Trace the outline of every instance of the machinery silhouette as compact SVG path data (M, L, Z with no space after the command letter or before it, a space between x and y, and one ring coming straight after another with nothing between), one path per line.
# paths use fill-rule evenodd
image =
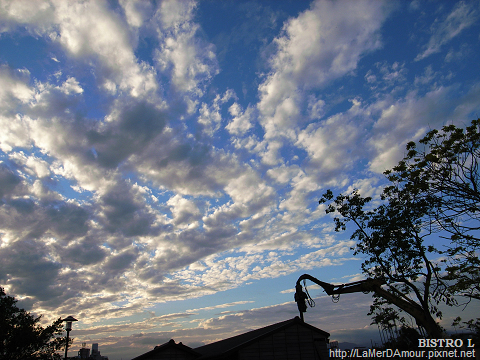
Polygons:
M338 302L340 294L361 292L365 293L372 292L393 304L412 316L415 320L418 326L426 330L430 337L439 338L446 336L433 319L427 317L422 308L412 300L405 297L398 296L382 288L382 285L387 283L381 279L368 279L340 285L335 285L321 281L314 277L308 274L302 274L296 282L296 291L294 297L296 303L299 311L301 320L305 320L303 314L307 309L307 302L311 307L315 307L315 303L308 293L304 281L309 280L317 284L323 288L327 294L332 296L334 302ZM306 292L304 292L301 283L303 279Z
M315 303L308 293L305 284L305 280L309 280L317 284L323 288L327 294L333 297L334 302L338 302L340 294L360 292L367 293L379 288L385 283L381 280L377 279L368 279L350 283L338 285L335 285L321 281L310 275L304 274L299 277L296 283L296 291L294 297L295 300L300 313L300 317L303 322L304 318L303 314L307 309L307 302L311 307L315 307ZM301 284L302 279L304 282L305 289L307 293L304 292Z

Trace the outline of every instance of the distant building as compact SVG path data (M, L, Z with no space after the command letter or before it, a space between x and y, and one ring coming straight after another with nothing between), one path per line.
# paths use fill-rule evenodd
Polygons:
M86 342L82 343L82 347L78 352L78 357L81 359L89 359L90 353L90 349L88 348L86 348Z
M288 360L292 359L315 360L328 360L328 352L327 345L329 341L329 333L308 324L295 317L295 318L268 326L193 349L180 343L171 340L163 345L157 346L152 350L131 360L189 360L193 359L204 360L210 359L221 360L260 360L279 359Z
M82 347L78 352L78 357L76 357L80 359L97 360L108 360L108 356L103 356L101 355L99 350L98 349L98 343L93 343L92 346L92 352L90 355L90 349L86 347L86 343L82 343Z
M335 341L330 341L329 344L328 348L334 350L334 349L338 349L339 348L339 344L338 341L333 340Z
M93 343L92 346L92 352L90 356L89 360L108 360L108 357L106 356L102 356L98 348L98 343Z

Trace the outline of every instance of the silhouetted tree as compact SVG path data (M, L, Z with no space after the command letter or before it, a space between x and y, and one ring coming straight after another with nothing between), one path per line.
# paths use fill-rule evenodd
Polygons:
M442 330L436 322L434 317L441 317L441 312L437 306L440 301L450 305L454 303L447 286L441 277L439 266L430 260L435 248L425 246L424 239L431 233L424 230L424 219L429 216L432 206L426 199L417 197L407 191L399 191L383 197L384 202L376 208L369 209L371 197L362 197L356 189L349 195L340 194L334 200L332 191L328 190L323 196L319 203L330 201L326 213L337 212L341 217L335 217L336 231L345 230L347 223L353 222L356 228L351 237L357 241L353 255L364 254L365 259L361 266L364 274L369 278L382 279L385 283L384 291L376 291L370 314L380 315L386 306L392 304L409 314L416 320L418 326L423 327L431 337L442 337Z
M345 230L347 222L354 222L356 229L351 237L358 242L353 249L355 255L362 254L367 256L361 267L363 271L369 278L379 278L385 281L387 293L376 292L370 314L381 318L383 309L390 304L396 305L413 317L419 326L424 328L430 336L439 337L442 331L433 317L442 317L437 305L442 302L448 305L454 305L453 294L460 294L472 299L480 299L480 263L478 257L479 244L480 176L479 171L480 119L473 121L465 130L452 125L443 127L442 131L432 130L419 142L424 150L418 150L418 145L411 141L407 146L407 155L394 169L384 172L391 184L385 188L381 197L382 203L376 208L371 207L371 197L362 197L355 189L351 194L334 196L329 189L323 196L319 203L329 202L326 213L337 212L341 216L335 218L336 231ZM425 244L425 238L434 233L449 233L447 246L440 249ZM447 255L445 272L441 272L439 264L431 261L432 256ZM405 306L396 301L397 297L409 302L411 306Z
M446 278L451 282L450 290L467 298L480 300L480 262L477 254L480 249L480 175L479 171L480 145L480 119L476 119L464 129L451 125L443 127L441 131L433 130L420 140L418 145L411 141L407 146L407 155L400 163L391 170L384 173L393 184L384 190L385 197L399 191L408 191L419 197L427 199L434 207L432 224L439 229L449 233L450 244L446 250L440 249L441 253L448 256L447 267L448 274Z
M11 296L7 296L3 288L0 287L0 360L44 360L61 359L61 356L55 352L64 348L66 339L61 336L63 332L62 325L62 321L60 318L44 329L39 323L42 316L36 317L16 306L17 300Z
M383 346L384 349L413 350L418 348L418 339L423 338L415 329L407 326L401 326L395 337L386 342Z

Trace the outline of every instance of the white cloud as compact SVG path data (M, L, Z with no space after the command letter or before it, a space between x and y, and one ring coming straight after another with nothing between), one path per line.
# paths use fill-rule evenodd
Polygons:
M24 152L20 151L15 153L10 154L10 158L15 161L18 165L25 166L28 172L36 177L41 178L50 175L49 165L46 161L39 158L35 156L27 156Z
M229 111L230 115L234 117L233 118L226 127L225 127L230 134L237 135L242 135L246 133L250 129L253 127L252 121L254 111L253 107L249 105L245 111L243 111L240 105L236 102L230 106Z
M432 66L430 65L425 68L424 74L420 75L416 75L415 78L414 84L418 86L425 85L430 85L438 74L434 72Z
M264 183L254 171L249 170L237 177L230 180L228 184L225 188L226 193L232 198L235 203L244 204L249 204L263 201L267 199L273 199L274 189Z
M312 192L320 188L317 179L313 176L307 176L303 171L299 171L297 175L291 180L292 189L288 195L290 196L279 204L279 209L288 211L293 213L298 212L302 212L305 217L309 213L308 209L307 211L309 201L308 197L311 196Z
M197 287L203 287L218 291L234 288L253 280L269 279L287 275L299 271L306 271L310 269L339 265L353 259L349 256L350 247L354 245L354 241L341 241L329 246L321 245L320 249L301 255L296 254L294 259L284 259L283 255L287 254L292 255L291 249L295 247L290 239L283 244L285 249L281 250L281 241L275 241L271 239L269 244L258 243L251 252L243 253L243 250L250 250L250 246L245 247L231 256L220 258L215 254L201 261L203 266L199 269L193 268L183 269L174 273L174 278Z
M163 27L167 28L171 28L180 27L191 20L193 16L193 13L196 7L196 2L188 0L186 1L170 0L166 0L161 3L158 10L159 14Z
M308 115L310 119L320 119L323 117L324 113L325 101L321 99L317 99L314 95L309 95L308 98Z
M152 3L146 1L140 0L120 0L120 5L124 8L126 19L129 25L134 28L138 28L142 26L153 10L152 7Z
M2 110L3 112L11 106L14 106L16 102L25 103L29 101L33 96L33 92L27 83L30 79L30 72L26 69L13 70L3 64L0 68L0 99L3 103Z
M349 186L345 192L349 194L355 189L358 190L359 194L364 197L371 197L374 199L379 199L383 188L380 186L376 186L380 179L377 177L372 177L368 178L355 180L352 185Z
M161 3L156 15L161 25L158 31L160 47L156 52L155 58L159 71L169 75L173 84L179 92L192 94L196 97L203 94L202 86L218 73L218 66L214 50L214 46L196 36L199 28L198 24L193 22L193 14L195 7L195 3L191 1L168 0Z
M254 151L258 152L261 157L262 163L268 166L273 166L277 165L284 160L279 156L281 148L283 147L283 142L276 140L264 140L260 142L255 141L255 138L248 138L252 143L246 145L253 147Z
M275 181L282 184L286 184L290 182L292 178L301 172L301 171L298 165L287 166L283 163L281 166L267 170L267 175Z
M374 70L370 69L366 74L364 78L367 82L372 90L376 90L377 92L382 91L384 92L388 90L392 92L402 90L405 85L406 80L407 70L404 63L395 62L391 65L386 62L376 62Z
M363 109L362 104L358 99L351 100L352 105L347 112L334 115L320 123L312 123L299 133L296 145L305 149L309 155L309 169L317 174L318 179L325 181L330 180L339 174L340 171L347 170L352 167L355 162L362 154L362 149L363 145L361 141L365 134L368 112Z
M93 61L99 65L95 74L105 90L113 94L118 91L127 93L135 97L142 96L156 92L158 86L155 77L155 70L145 63L137 61L134 55L129 32L122 19L108 8L108 4L102 1L70 2L61 1L41 2L17 1L13 2L7 2L3 16L12 24L18 25L22 24L32 31L58 42L74 57L81 60ZM136 8L133 4L126 11L128 20L137 24L140 20L138 11L134 12Z
M368 146L373 153L370 162L370 170L380 173L396 165L405 154L405 146L408 141L418 141L429 129L440 128L448 122L456 123L465 119L476 107L474 98L478 96L479 88L476 84L459 99L454 96L456 86L445 87L441 86L436 87L422 96L415 90L410 91L404 98L395 99L387 96L368 107L368 112L379 115L368 142Z
M230 89L225 92L223 96L219 94L216 95L210 107L204 102L199 110L200 114L198 119L198 123L202 125L205 134L211 136L221 127L222 117L220 111L221 106L227 102L231 99L235 99L237 98L233 90Z
M479 8L478 3L461 1L455 5L451 13L446 16L445 19L437 19L431 28L432 35L429 41L425 46L423 52L417 55L415 61L421 60L433 54L440 52L441 47L457 36L465 29L474 24L478 17L478 10Z
M381 44L379 33L380 27L388 14L385 4L377 1L364 2L332 1L315 1L311 8L285 24L283 29L284 35L275 39L278 51L270 60L272 71L259 87L261 100L258 105L261 115L261 122L265 129L267 139L282 136L292 137L290 131L299 124L299 109L304 96L302 92L309 89L318 89L331 81L355 70L362 55L379 48Z
M445 57L445 62L449 63L450 62L463 61L468 58L472 52L472 48L466 44L462 44L459 50L457 51L453 49L453 48L449 50Z
M40 1L36 2L32 2L28 0L20 0L16 1L2 0L0 3L0 7L2 10L0 13L0 33L12 30L21 24L31 24L35 25L34 32L41 33L51 30L51 22L54 15L54 6L49 2Z
M195 309L189 309L188 312L193 312L204 311L209 310L218 309L240 305L251 303L255 302L253 301L249 301L243 300L241 301L234 301L236 302L222 304L211 306Z
M129 35L121 19L108 9L106 3L95 1L83 3L66 3L61 1L56 4L56 19L59 29L57 40L74 56L80 58L92 58L101 65L99 75L105 89L114 94L118 91L125 91L136 97L157 91L157 84L155 78L155 70L145 63L137 63L129 39Z
M22 147L26 147L30 145L30 140L28 136L28 126L27 122L25 118L19 115L12 117L5 117L0 115L0 126L2 127L3 131L0 132L0 149L5 152L10 152L13 148L17 146Z
M145 63L136 61L130 41L130 36L121 18L109 10L106 2L98 1L76 2L53 1L52 3L40 2L35 2L33 6L29 1L17 1L6 5L5 16L12 22L19 24L26 24L30 30L49 37L53 40L58 42L73 56L79 59L93 60L99 64L96 74L104 89L114 94L118 91L126 92L133 96L141 96L157 91L157 86L154 69ZM140 21L138 12L134 13L133 6L128 6L127 17L130 22Z
M194 202L185 198L178 194L169 199L167 202L168 205L172 207L173 220L176 225L193 222L199 217L200 213L198 208Z
M28 147L31 143L29 135L28 121L24 115L17 113L17 109L32 100L35 93L33 89L29 86L30 74L28 70L13 70L4 65L0 65L0 103L2 104L0 110L0 126L2 130L0 133L0 150L8 152L17 146L22 147Z
M177 130L166 128L164 132L160 134L148 145L143 153L133 155L130 160L132 165L140 175L157 186L184 195L219 195L229 181L242 173L244 168L235 157L221 150L213 148L206 144L189 139L185 139L184 134L179 134Z

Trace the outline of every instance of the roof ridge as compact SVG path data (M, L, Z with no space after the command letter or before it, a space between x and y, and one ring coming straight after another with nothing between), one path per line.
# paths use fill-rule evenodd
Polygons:
M304 322L297 316L296 317L277 323L276 323L240 334L235 336L195 348L193 349L202 355L198 360L205 358L234 351L239 348L249 343L268 335L273 332L292 325L296 323L324 333L328 336L330 334L324 331ZM237 344L236 341L240 341Z

